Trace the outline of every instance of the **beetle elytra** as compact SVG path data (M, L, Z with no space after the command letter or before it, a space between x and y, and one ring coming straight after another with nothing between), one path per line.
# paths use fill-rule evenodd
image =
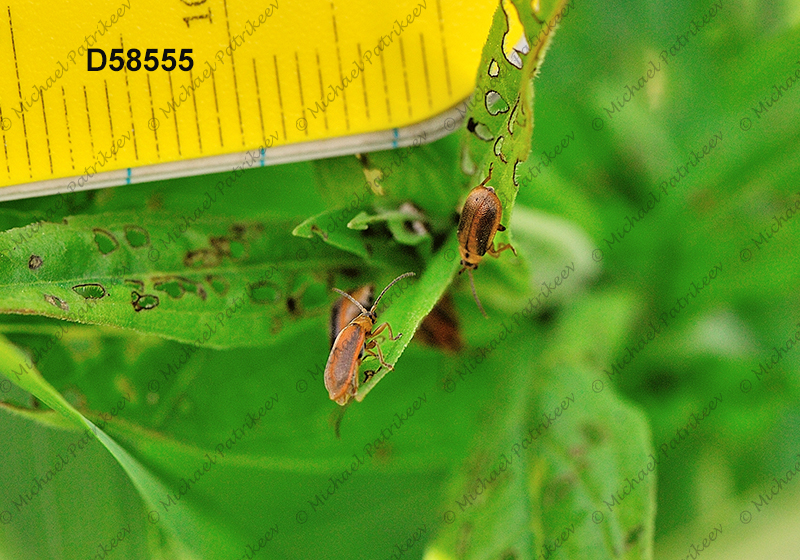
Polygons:
M360 309L361 313L349 322L337 335L330 353L324 372L324 383L331 399L344 407L357 392L359 383L358 370L365 354L378 359L381 365L391 370L394 367L386 363L378 343L374 338L384 330L389 329L389 340L398 340L403 334L394 335L390 325L386 322L374 329L377 318L375 311L383 295L398 281L409 276L415 276L415 272L409 272L399 276L386 286L369 310L349 294L336 288L332 289L348 299Z
M516 251L511 244L500 244L496 250L494 244L494 238L497 232L507 230L500 222L502 214L502 205L492 186L485 186L491 178L492 169L490 165L488 177L470 192L463 206L457 232L462 267L459 274L467 270L470 276L470 282L475 300L482 314L487 316L479 300L475 289L472 271L477 269L483 257L487 253L496 258L505 250L510 249L516 255Z
M344 296L334 303L331 313L331 318L329 331L331 348L333 346L337 335L354 319L361 313L361 308L355 305ZM370 284L359 287L348 294L359 303L364 308L368 308L372 306L374 299L374 285Z

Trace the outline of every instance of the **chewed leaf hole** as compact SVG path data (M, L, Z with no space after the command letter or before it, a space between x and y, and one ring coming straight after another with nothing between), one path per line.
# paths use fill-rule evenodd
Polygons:
M492 59L489 65L488 72L489 76L495 78L493 77L498 77L499 73L499 66L496 60Z
M494 136L488 126L482 123L477 122L471 117L470 117L467 124L467 130L472 133L476 135L480 139L486 141L490 141L494 140Z
M173 281L171 282L166 282L158 283L154 285L154 289L165 292L173 299L177 299L181 298L185 294L185 290L178 281Z
M210 275L206 277L206 280L211 287L217 294L222 296L226 295L229 289L229 285L228 281L224 278L220 276L214 276Z
M42 266L43 262L41 257L37 255L32 254L29 259L28 266L30 270L36 270Z
M148 232L144 229L138 226L125 226L125 233L126 239L130 246L134 248L142 247L148 245L150 241Z
M93 231L95 235L94 240L100 252L104 255L108 254L116 250L119 246L119 244L115 237L108 231L98 228L94 228Z
M507 123L507 127L509 134L513 135L516 125L525 126L525 121L524 110L521 106L519 102L519 96L509 117Z
M159 279L154 279L154 289L167 293L173 299L180 299L186 292L195 294L203 300L205 300L207 296L205 289L200 285L186 278L185 277L163 277Z
M230 226L230 232L234 239L242 239L247 231L247 227L245 224L241 224L237 223Z
M494 153L502 162L507 163L507 160L505 156L502 151L502 148L504 140L504 136L499 136L496 141L494 145Z
M524 29L519 14L515 5L509 0L503 0L502 5L506 21L507 29L503 37L502 48L503 53L508 62L520 69L524 66L520 54L529 52L529 47L524 35Z
M519 186L519 172L520 168L521 160L517 160L514 165L514 171L513 169L512 179L515 186Z
M256 283L248 286L249 297L256 303L264 304L269 303L274 303L278 298L280 291L277 286L266 281L260 281Z
M139 290L143 290L144 288L144 283L141 281L133 279L125 279L124 281L125 283L130 284L137 288Z
M55 296L47 294L44 294L44 298L48 303L65 311L69 311L69 306L66 302Z
M160 302L158 296L147 294L140 294L136 291L133 291L131 295L131 302L133 307L136 312L152 309L158 306Z
M88 283L74 286L72 288L76 293L86 299L100 299L106 295L106 290L100 283Z
M203 268L216 266L220 264L221 260L221 255L216 251L204 248L187 252L187 253L184 259L184 265L193 268Z
M220 255L230 255L230 240L226 237L212 237L208 240L216 252Z
M241 223L238 223L231 225L230 230L233 239L257 239L263 236L265 229L264 224L258 223L251 224Z
M186 292L190 293L195 294L203 300L206 300L207 296L207 292L206 291L201 284L190 281L191 280L181 278L182 285Z
M492 115L496 115L508 112L509 108L508 104L497 91L491 90L486 93L485 100L486 110Z

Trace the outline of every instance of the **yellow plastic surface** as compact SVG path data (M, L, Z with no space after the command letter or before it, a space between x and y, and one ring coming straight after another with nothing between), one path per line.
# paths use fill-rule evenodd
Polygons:
M120 0L40 3L15 0L0 8L0 186L82 175L88 178L101 172L402 127L434 116L466 98L474 86L475 74L496 3L488 0L405 0L394 2L355 0L271 0L256 2L229 0ZM112 48L147 50L158 49L159 60L165 48L191 49L194 65L190 72L157 70L87 71L87 48L102 48L108 57Z

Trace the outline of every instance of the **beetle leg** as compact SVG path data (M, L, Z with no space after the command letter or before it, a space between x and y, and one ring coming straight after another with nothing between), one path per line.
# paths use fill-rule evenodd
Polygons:
M380 362L383 366L388 368L388 369L393 371L393 366L385 362L380 346L376 345L375 349L377 350L378 356L377 356Z
M383 358L383 354L379 345L374 348L379 352L377 354L371 350L365 352L367 355L378 359L382 366L386 366L390 370L394 371L394 367L386 363ZM375 375L376 372L369 376ZM364 384L368 381L364 380ZM377 369L380 371L380 368Z
M389 332L389 340L397 340L402 337L402 333L400 333L395 337L393 336L393 332L388 322L381 325L374 330L369 334L369 338L373 338L384 330L388 328Z
M356 370L356 375L353 376L352 382L349 388L348 392L351 397L346 400L350 401L350 398L355 398L358 391L359 379L358 373Z
M364 383L366 383L375 375L379 372L381 368L379 366L378 370L368 370L364 372L365 376Z
M487 253L496 258L500 256L498 255L505 250L511 249L515 256L517 255L515 248L510 244L500 244L496 250L493 242L491 246L487 249Z
M364 355L376 358L378 357L376 353L372 350L377 347L377 341L371 340L365 344L364 349Z
M395 369L390 364L386 363L379 345L373 340L365 346L365 354L370 356L379 360L382 366L386 367L391 370ZM374 352L377 351L377 354Z

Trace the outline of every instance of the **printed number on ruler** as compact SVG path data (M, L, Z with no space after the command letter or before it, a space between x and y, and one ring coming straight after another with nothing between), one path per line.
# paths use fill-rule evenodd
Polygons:
M140 49L132 48L127 51L127 64L122 56L124 49L111 49L108 61L108 69L119 72L124 67L132 71L136 71L143 67L146 71L156 71L159 67L159 59L156 55L160 49L146 49L143 65ZM165 63L160 67L167 72L172 71L177 67L183 71L190 71L194 65L193 59L188 55L192 53L193 49L181 49L179 57L178 61L174 58L175 49L164 49L161 62ZM100 71L106 67L107 58L104 49L88 49L87 64L88 71ZM101 58L98 66L93 65L93 57L96 53ZM181 62L180 66L177 61Z

